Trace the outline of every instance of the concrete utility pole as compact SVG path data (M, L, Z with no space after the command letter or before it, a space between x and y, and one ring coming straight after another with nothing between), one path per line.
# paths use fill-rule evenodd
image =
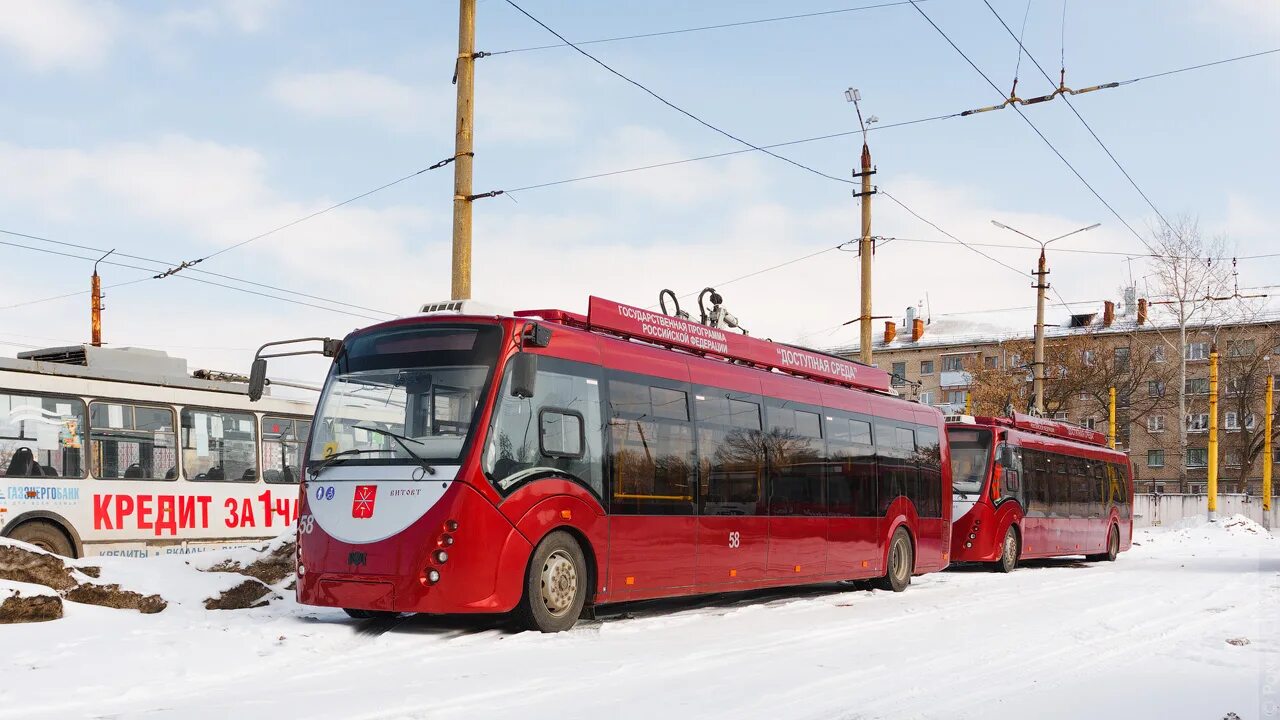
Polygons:
M992 224L999 228L1011 231L1037 243L1041 250L1036 270L1031 273L1037 280L1032 287L1037 289L1037 312L1034 341L1032 413L1037 416L1044 416L1044 354L1045 334L1044 309L1045 291L1051 287L1046 281L1048 273L1045 250L1049 244L1075 234L1097 228L1101 225L1097 223L1090 226L1078 229L1043 242L1042 240L992 219Z
M1219 373L1218 362L1219 358L1216 343L1211 346L1209 362L1209 401L1207 467L1208 518L1211 522L1216 520L1218 465L1218 399Z
M457 88L452 249L452 300L470 299L471 295L472 219L473 135L476 0L460 0L458 54L456 62L456 82Z
M860 172L853 173L853 177L861 179L861 191L853 194L861 199L861 234L859 242L860 274L860 363L872 365L872 262L874 243L871 233L871 197L876 191L871 184L871 175L875 174L867 141L867 125L879 121L874 115L864 121L860 111L860 92L856 89L850 88L845 91L846 100L854 104L864 139L861 155Z

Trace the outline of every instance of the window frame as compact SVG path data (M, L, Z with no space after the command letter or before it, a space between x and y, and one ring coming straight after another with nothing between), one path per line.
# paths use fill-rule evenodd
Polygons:
M538 433L539 453L547 457L554 458L580 460L585 457L587 448L585 431L586 425L585 417L579 412L566 408L554 406L542 406L538 411ZM576 418L578 422L578 437L579 449L577 453L557 453L548 451L546 447L543 421L544 417L548 412L563 416Z
M180 476L184 481L202 483L230 483L242 485L264 483L262 476L261 447L261 437L260 430L261 416L255 411L192 405L178 406L178 435ZM221 415L236 414L246 414L253 418L254 436L253 446L254 450L254 465L255 477L252 481L241 478L233 479L211 480L206 477L201 479L188 477L184 454L187 448L183 447L181 434L182 424L182 414L187 411L196 412L216 413Z
M1165 467L1165 450L1161 448L1148 449L1147 458L1147 467L1152 468L1161 468ZM1158 462L1153 464L1153 458L1158 458Z
M311 427L314 423L314 416L298 416L281 414L273 415L264 412L259 419L258 442L261 449L262 457L260 470L263 476L264 483L271 485L298 485L303 481L301 469L306 462L307 449L310 443ZM299 438L295 443L298 447L298 473L293 481L283 480L273 481L266 478L267 468L265 467L267 435L265 427L268 420L284 420L294 423L294 435ZM307 432L303 434L297 432L298 423L304 423L308 425Z
M95 480L110 481L120 481L173 482L183 478L183 468L181 440L181 414L177 407L171 404L142 402L121 398L96 397L86 402L86 415L88 427L87 437L90 450L92 450L93 438L92 406L96 404L109 404L126 405L135 409L135 426L136 424L136 408L168 410L173 421L173 431L175 458L174 469L176 475L172 478L106 478L93 473L94 459L90 458L86 470Z
M79 475L73 476L63 474L55 476L45 475L37 476L7 475L0 475L0 482L6 481L11 478L34 479L41 478L75 480L84 480L90 478L88 457L89 433L89 417L88 402L83 397L61 393L48 393L6 388L0 388L0 395L11 396L30 397L43 399L64 400L80 404L83 410L82 417L84 421L84 426L81 436L81 457L80 461L81 471ZM23 440L24 438L0 436L0 440Z

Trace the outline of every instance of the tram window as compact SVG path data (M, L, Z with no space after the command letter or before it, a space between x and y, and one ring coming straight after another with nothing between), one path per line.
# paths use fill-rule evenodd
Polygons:
M311 422L292 418L266 416L262 421L263 454L264 480L269 483L296 483L300 481L299 472L303 449L310 432Z
M826 458L828 510L831 515L867 517L876 515L877 505L876 460L870 422L840 415L836 411L825 410L824 417L828 440Z
M603 498L603 426L600 390L600 370L597 366L540 356L535 396L531 398L513 396L510 391L511 373L507 373L485 446L483 461L486 474L499 490L506 493L525 480L556 475L577 481ZM638 415L647 415L649 410L641 410Z
M106 479L172 480L177 478L177 448L174 413L172 409L107 402L92 402L89 407L92 472L95 477Z
M700 513L708 515L764 515L767 508L762 490L766 460L766 441L762 428L759 404L719 389L700 389L695 395L696 402L697 452L702 483L700 489Z
M788 408L770 406L766 408L769 429L764 438L769 466L769 514L777 516L826 515L826 508L823 493L823 448L820 422L818 413Z
M253 415L214 409L184 408L181 413L181 435L183 470L187 480L209 481L255 482L258 477L256 442L256 419Z
M79 399L29 394L14 394L0 393L0 476L13 477L49 477L84 478L84 469L82 451L87 423L85 404Z

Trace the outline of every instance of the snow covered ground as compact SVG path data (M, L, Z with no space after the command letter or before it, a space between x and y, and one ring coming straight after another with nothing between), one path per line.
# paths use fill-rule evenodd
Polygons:
M633 606L613 611L626 613L555 636L512 632L492 620L417 619L358 623L337 612L300 607L289 599L256 610L206 611L201 600L233 584L236 576L194 573L182 558L102 559L103 578L141 592L162 592L171 605L156 615L68 603L62 621L0 627L0 718L566 718L1080 718L1243 718L1280 717L1280 540L1240 517L1209 526L1138 531L1135 548L1114 563L1040 562L1006 577L968 568L918 578L904 595L827 587Z

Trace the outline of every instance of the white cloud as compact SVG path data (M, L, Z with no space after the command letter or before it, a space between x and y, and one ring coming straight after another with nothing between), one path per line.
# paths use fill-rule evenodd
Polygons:
M349 69L324 72L298 73L279 76L270 85L269 92L278 102L300 113L319 117L362 119L402 131L414 128L449 126L453 110L452 104L443 93L433 96L425 91L384 75Z
M7 0L0 8L3 20L0 24L0 45L6 45L27 65L41 71L62 68L83 69L95 66L101 62L115 43L121 26L121 17L112 4L95 0Z
M1270 0L1211 0L1207 2L1197 3L1198 15L1202 22L1223 24L1254 33L1269 35L1280 31L1280 4Z

